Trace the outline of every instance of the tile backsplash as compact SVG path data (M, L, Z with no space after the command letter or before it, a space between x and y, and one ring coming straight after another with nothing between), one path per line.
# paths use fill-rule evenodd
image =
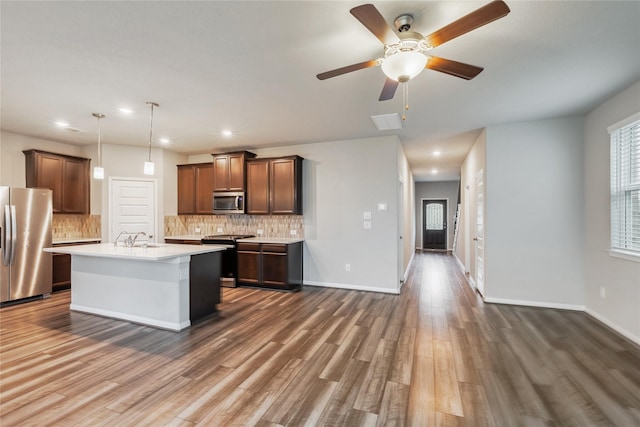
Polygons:
M296 231L295 237L304 238L303 216L297 215L279 215L275 216L249 215L180 215L178 216L164 216L164 222L165 236L190 235L199 234L203 235L220 234L247 234L258 235L258 230L263 230L262 237L291 237L291 229ZM196 233L196 228L200 228L200 233Z
M54 214L52 222L52 234L53 240L83 239L86 238L101 238L101 215L81 215L59 214Z

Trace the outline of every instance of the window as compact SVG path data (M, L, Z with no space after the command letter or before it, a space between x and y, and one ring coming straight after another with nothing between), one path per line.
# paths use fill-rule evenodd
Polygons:
M426 230L444 230L443 205L438 203L431 203L426 205L425 211L426 223Z
M624 253L640 260L640 112L627 119L608 128L611 138L611 252Z

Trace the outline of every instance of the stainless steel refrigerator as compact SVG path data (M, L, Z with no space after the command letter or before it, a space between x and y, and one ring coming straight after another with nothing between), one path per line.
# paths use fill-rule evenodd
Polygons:
M16 188L1 186L0 191L0 252L2 259L0 265L0 303L51 293L52 287L52 254L43 252L43 248L51 247L52 239L52 191L48 189Z

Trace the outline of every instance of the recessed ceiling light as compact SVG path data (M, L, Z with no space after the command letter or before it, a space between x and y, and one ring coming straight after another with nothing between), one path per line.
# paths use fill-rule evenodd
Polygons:
M431 172L431 174L437 174L438 172L438 170L436 169L432 169Z
M437 150L435 151L433 151L433 155L435 156L439 156L441 155L441 151Z
M168 144L170 143L170 139L165 137L161 138L160 137L160 142L164 144Z
M230 130L223 130L222 133L223 136L228 137L232 136L233 134L234 133Z
M69 123L62 121L56 121L55 123L57 127L65 128L70 126Z
M120 112L124 114L131 114L133 112L132 109L125 107L123 107L119 109Z

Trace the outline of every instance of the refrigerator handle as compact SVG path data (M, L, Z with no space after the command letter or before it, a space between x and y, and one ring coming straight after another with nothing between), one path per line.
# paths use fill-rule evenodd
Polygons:
M16 210L15 205L11 205L11 243L10 247L11 251L10 258L10 265L15 265L16 249L17 233L16 214Z
M4 210L4 240L2 243L2 257L4 266L9 266L10 264L11 245L10 240L12 235L11 226L11 211L9 205L5 205Z

